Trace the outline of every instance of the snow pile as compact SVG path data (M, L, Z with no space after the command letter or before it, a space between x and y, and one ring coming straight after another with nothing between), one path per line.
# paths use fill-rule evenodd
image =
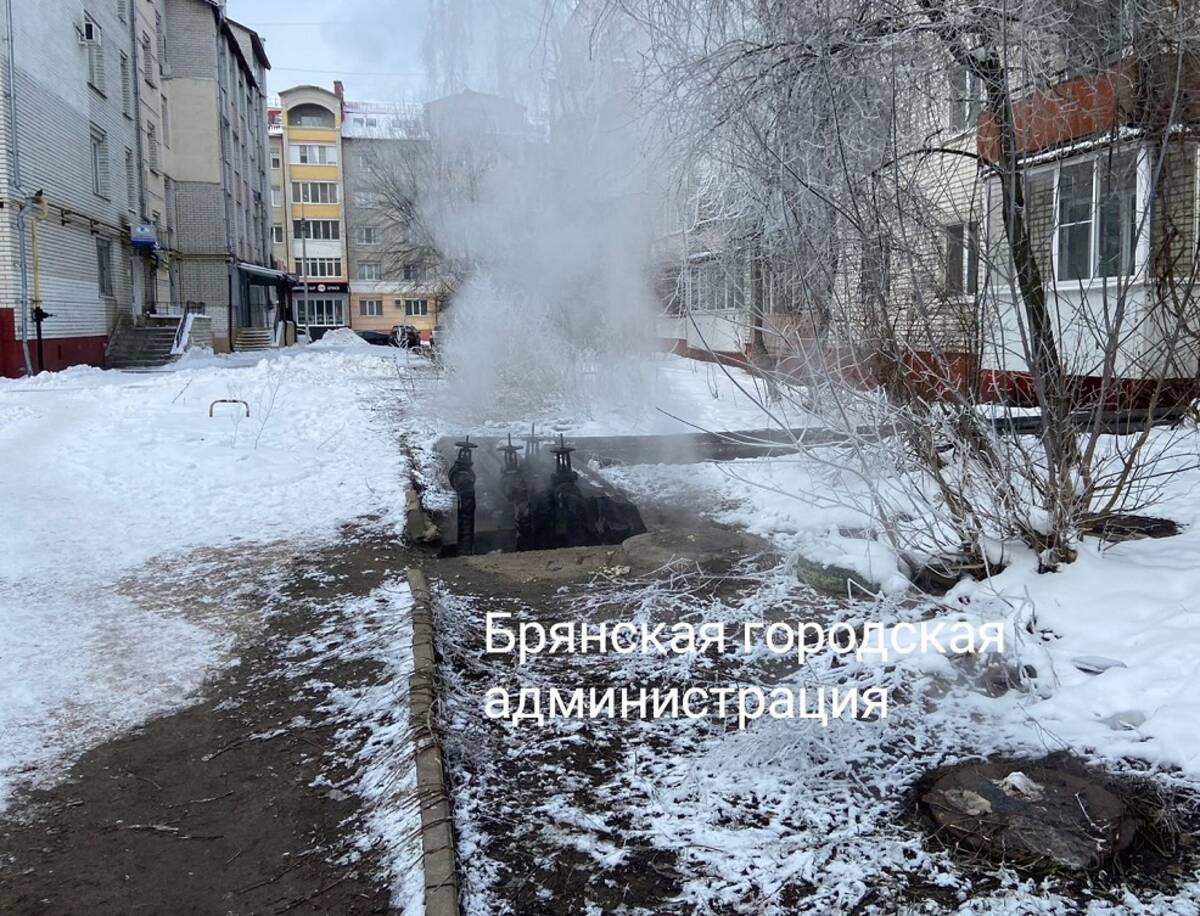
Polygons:
M347 327L343 327L328 331L318 340L308 346L320 349L361 349L372 346L354 331Z
M270 541L327 537L344 521L371 511L389 515L403 506L403 471L388 432L371 407L385 396L398 368L380 348L357 352L299 349L189 361L178 371L131 373L83 368L0 384L0 503L6 510L0 543L0 622L6 635L0 653L0 808L19 781L51 779L60 770L56 761L186 700L229 651L231 621L180 611L178 604L155 604L150 586L121 587L126 577L157 585L187 573L193 550L224 551L223 564L251 563Z

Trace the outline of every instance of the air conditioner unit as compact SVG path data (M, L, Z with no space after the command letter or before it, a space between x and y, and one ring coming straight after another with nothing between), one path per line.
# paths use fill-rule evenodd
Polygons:
M99 45L101 42L101 31L97 24L85 15L78 30L79 39L79 43L84 45L91 44Z

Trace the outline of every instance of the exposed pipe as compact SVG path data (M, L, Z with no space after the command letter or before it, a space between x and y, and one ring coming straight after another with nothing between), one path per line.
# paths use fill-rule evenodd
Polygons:
M19 147L17 132L16 77L15 58L15 35L12 12L12 0L5 0L6 16L7 62L7 91L10 157L12 165L13 189L20 200L16 215L16 223L21 280L20 335L26 375L33 375L28 341L29 299L28 255L25 236L25 214L31 203L26 200L21 181Z

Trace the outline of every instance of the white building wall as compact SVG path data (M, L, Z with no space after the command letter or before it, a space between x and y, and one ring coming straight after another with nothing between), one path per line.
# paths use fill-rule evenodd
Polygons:
M130 206L125 181L125 149L137 147L133 122L122 113L120 51L129 52L129 24L118 19L116 3L40 0L36 3L13 2L14 37L0 48L0 79L6 83L8 47L15 47L16 138L19 145L22 183L26 194L42 191L50 212L39 231L40 279L44 309L54 314L44 325L44 334L50 338L107 336L120 309L130 307L131 295L126 213ZM18 269L12 214L0 223L4 265L0 278L4 307L17 304ZM85 10L102 29L103 93L88 84L88 49L79 42L79 28ZM97 237L112 240L113 296L100 294L96 248ZM93 130L103 131L107 153L100 195L92 189L91 140ZM5 112L5 200L15 202L8 152L11 129Z

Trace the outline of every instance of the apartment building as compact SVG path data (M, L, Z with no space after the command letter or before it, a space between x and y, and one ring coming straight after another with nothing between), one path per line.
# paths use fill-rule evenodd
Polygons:
M295 321L314 338L333 328L349 326L350 292L346 244L342 142L343 108L342 87L339 81L333 91L310 85L295 86L280 93L277 114L272 116L270 148L270 188L272 211L280 221L282 231L276 231L272 240L274 257L295 279Z
M438 323L442 295L433 252L418 248L399 235L395 223L380 209L388 203L385 189L390 182L394 189L401 176L413 176L428 157L429 142L421 110L412 106L363 102L347 102L342 126L348 259L351 297L350 323L354 329L387 332L399 324L414 327L423 340L430 340Z
M170 116L162 87L164 0L45 1L37 3L7 3L11 28L4 36L0 74L5 104L0 115L0 196L6 205L0 213L0 374L10 376L79 363L103 364L107 340L119 320L133 319L169 299L171 257L160 241L170 230L171 214L164 162L164 122ZM43 314L41 360L35 344L38 314Z
M177 266L171 310L192 315L206 327L217 350L261 345L265 334L273 330L285 306L289 285L285 272L274 268L270 221L266 97L266 72L270 65L260 38L254 32L225 16L222 3L215 0L165 0L167 70L165 75L172 140L167 166L172 185L175 228L171 237Z
M194 312L197 338L227 348L231 329L254 322L246 303L273 301L282 275L263 277L250 272L269 268L269 216L264 204L266 144L263 102L267 58L257 35L225 18L222 3L211 0L42 0L35 4L9 1L12 27L0 47L0 82L6 102L0 115L0 251L0 374L10 376L82 363L105 365L115 336L150 325L179 326L185 311ZM37 316L43 316L41 358L37 342Z
M679 231L663 235L661 342L682 352L743 362L752 356L755 325L765 324L766 349L783 362L812 345L823 360L862 378L874 377L873 358L900 359L903 370L1004 402L1032 403L1030 298L1043 300L1055 348L1075 397L1134 398L1134 392L1160 390L1147 382L1194 380L1200 370L1197 243L1200 233L1200 53L1191 31L1166 12L1117 3L1104 6L1105 24L1093 29L1072 28L1024 36L1012 59L1037 62L1037 70L1006 64L1013 122L1011 160L1001 162L998 126L986 110L979 81L935 43L913 69L903 123L909 137L885 171L862 179L859 200L870 200L878 232L824 232L836 247L812 271L819 283L803 290L774 287L769 256L756 259L755 246L770 248L771 240L749 236L720 201L721 181L705 182L710 195L692 195L672 223ZM1024 290L1012 238L1018 216L1029 232ZM823 295L834 302L822 318ZM1019 187L1022 205L1011 204Z
M284 90L268 112L270 213L273 224L272 251L276 266L294 275L297 324L314 338L335 327L390 332L396 325L412 325L423 340L432 339L450 290L433 245L402 230L387 199L389 181L393 195L404 181L418 180L431 163L431 146L435 141L447 149L468 139L474 148L482 144L495 156L519 157L525 154L530 132L522 106L501 97L466 91L423 105L347 101L340 81L331 90L305 85Z

